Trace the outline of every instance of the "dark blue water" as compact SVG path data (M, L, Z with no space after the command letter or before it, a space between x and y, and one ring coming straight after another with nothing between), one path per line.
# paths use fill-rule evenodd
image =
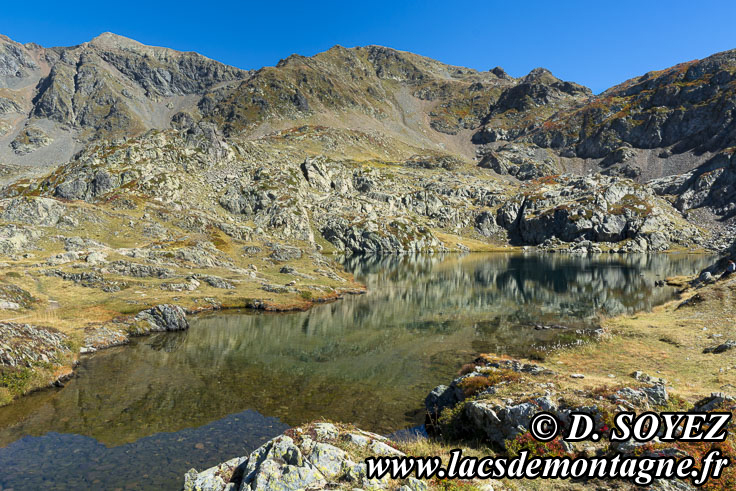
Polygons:
M89 436L49 432L41 437L24 437L0 450L0 489L30 490L109 489L177 489L183 482L182 468L196 468L202 470L220 462L223 455L233 456L246 454L289 426L273 418L265 417L254 411L244 411L203 426L170 433L159 433L114 447L107 447Z

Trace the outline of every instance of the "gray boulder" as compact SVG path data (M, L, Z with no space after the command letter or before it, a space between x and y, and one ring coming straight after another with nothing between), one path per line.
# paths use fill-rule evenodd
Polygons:
M67 214L67 209L63 204L54 199L37 197L35 198L19 197L8 200L4 200L4 210L1 216L3 220L30 225L52 227L57 225L62 217Z
M504 406L483 401L471 401L466 403L464 409L465 415L478 432L483 435L490 441L505 447L505 442L527 431L532 417L541 410L539 406L531 402L526 402L514 405Z
M193 468L185 476L184 487L184 491L236 491L244 470L244 464L248 462L246 457L238 457L208 469L198 474Z
M452 407L456 404L464 399L464 394L461 388L454 383L449 386L444 385L440 385L436 387L429 393L425 399L425 406L426 410L429 415L438 416L445 408Z
M184 309L178 306L169 304L162 304L140 312L134 318L134 323L130 329L131 334L146 334L152 332L174 331L187 330L189 326Z

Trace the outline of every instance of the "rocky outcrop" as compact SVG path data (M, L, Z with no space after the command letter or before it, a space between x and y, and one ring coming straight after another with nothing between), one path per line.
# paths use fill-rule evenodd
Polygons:
M716 215L727 218L733 215L736 210L736 151L733 149L716 154L706 163L694 170L683 174L652 180L649 184L657 194L674 196L674 206L684 212L688 210L704 207L711 209Z
M657 198L645 188L630 181L601 176L587 178L566 176L543 179L526 188L522 195L507 202L498 209L497 222L522 244L534 244L551 245L556 240L568 243L594 242L616 244L609 246L616 250L638 252L667 250L672 244L688 244L702 242L699 230L688 223L663 200Z
M38 64L34 60L32 56L27 49L23 46L13 42L4 36L0 36L0 87L5 88L11 88L22 87L28 83L28 79L32 78L35 72L39 70Z
M386 254L408 252L428 252L440 251L445 248L440 241L428 230L417 227L407 220L396 220L389 223L380 223L372 222L355 224L345 219L335 218L323 226L321 230L322 235L340 251L350 253Z
M515 373L538 374L549 374L554 373L538 364L524 363L514 360L494 360L490 361L482 357L475 360L472 364L473 370L456 378L449 385L440 385L434 388L426 397L424 403L429 425L433 427L444 410L451 408L464 401L468 396L463 386L468 380L479 377L488 379L489 375L499 371L506 371ZM489 386L483 390L487 393L494 393L495 387ZM498 385L505 385L504 381Z
M346 485L361 489L388 489L390 484L388 476L382 479L368 479L366 463L356 454L367 453L372 455L403 456L402 452L394 448L389 440L376 434L356 429L349 429L329 423L316 423L288 430L285 434L274 438L246 456L236 458L201 472L191 469L184 478L184 491L266 490L275 489L289 490L312 489L330 489ZM422 491L427 489L427 484L412 477L399 484L401 491Z
M15 285L8 283L0 283L0 310L17 310L29 308L37 301L29 292Z
M52 140L44 131L39 128L33 127L28 127L23 129L10 144L15 153L22 155L30 153L42 147L50 144Z
M86 329L83 345L80 351L82 353L92 353L101 349L127 344L132 336L143 336L159 332L182 331L189 328L186 312L180 305L162 304L141 311L134 316L119 318L102 325L96 324Z
M63 204L56 200L47 198L32 198L21 197L12 199L0 201L3 210L0 216L3 220L28 225L47 227L53 227L61 224L72 225L75 223L71 213Z
M175 305L163 304L152 308L142 311L134 317L132 325L127 329L131 334L138 335L148 334L152 332L175 331L185 330L189 328L189 324L186 318L186 313L183 308Z
M544 68L535 68L531 72L521 79L520 83L514 87L505 91L493 108L493 113L500 114L513 109L520 112L542 105L552 104L556 101L566 99L583 99L592 95L591 90L576 83L562 81L556 77L548 70Z
M192 278L195 280L201 280L205 282L211 286L215 288L226 289L233 289L234 287L233 283L220 277L212 275L196 275Z
M11 322L0 322L0 369L7 367L15 369L30 368L40 364L51 364L58 363L61 356L71 353L68 337L55 329Z
M170 278L173 274L172 270L169 268L146 264L136 263L128 261L120 260L111 263L105 268L120 275L143 278Z
M87 288L98 288L105 292L110 293L118 292L122 289L126 288L128 284L124 282L105 279L103 275L95 271L71 272L63 271L59 269L41 270L41 273L47 276L54 276L74 283ZM63 263L65 261L55 260L52 258L48 263L55 264ZM75 253L70 257L78 257Z
M707 245L700 231L686 222L668 201L656 197L645 187L622 178L609 176L577 177L568 174L542 177L537 165L521 162L515 177L534 178L520 187L440 168L427 175L425 167L404 166L391 168L364 166L357 168L349 162L310 157L298 163L269 160L253 163L241 156L243 149L229 146L223 156L211 160L208 151L225 143L221 136L193 147L180 132L154 135L106 151L102 148L82 152L79 158L53 175L32 184L25 193L38 192L44 195L99 204L128 192L140 196L163 196L174 206L188 210L197 202L197 213L183 216L179 227L199 234L214 227L241 241L264 235L285 242L296 241L317 249L318 235L337 252L352 254L434 252L459 249L457 243L444 243L437 232L464 236L470 232L493 242L543 246L551 250L564 249L566 244L581 245L586 253L598 250L591 244L604 243L608 249L637 252L665 250L675 246ZM8 219L26 220L33 215L50 221L64 210L60 203L43 197L12 201L5 212ZM186 247L166 253L166 258L187 261L200 266L231 266L216 250ZM530 158L536 151L529 146L509 144L486 157ZM166 229L153 223L143 231L150 237L172 237ZM161 262L165 258L155 250L138 251L134 255L148 261ZM199 176L199 169L212 164L230 171ZM197 171L180 173L179 162L186 159ZM51 207L55 210L50 219L40 210ZM58 219L74 223L69 213ZM118 262L107 267L117 271ZM224 210L227 220L218 217ZM22 211L35 207L33 213Z
M11 99L3 97L0 97L0 115L4 114L17 113L23 112L21 108L17 102Z
M440 384L430 392L425 399L425 409L430 418L435 420L441 413L444 409L453 407L458 403L465 399L464 391L458 386L462 378L454 379L450 386Z
M39 91L34 100L32 115L61 123L75 124L96 134L121 135L133 135L155 126L155 117L148 116L152 112L147 104L157 105L159 98L202 93L215 84L244 78L246 72L215 62L195 53L180 53L164 48L149 47L117 35L105 33L88 43L68 48L56 48L47 51L46 57L52 65L51 71L39 84Z
M734 145L734 122L733 81L736 77L733 69L736 64L736 51L726 51L705 59L681 64L658 73L650 73L614 87L578 110L562 117L547 128L543 127L529 138L538 144L547 147L571 147L578 157L603 158L615 151L624 144L643 149L672 147L677 154L694 148L700 152L718 150Z
M225 132L229 135L248 130L262 121L270 119L299 119L308 114L317 117L336 112L372 117L381 125L395 114L407 114L398 124L416 130L413 123L415 108L422 107L410 102L406 97L427 102L421 109L427 116L432 138L444 135L458 135L465 129L478 127L490 104L496 101L501 90L514 85L516 81L509 76L500 77L492 72L479 72L466 68L450 66L413 54L378 46L368 46L348 49L336 46L311 58L295 55L283 60L273 68L267 67L255 72L244 82L231 90L219 90L208 93L199 104L199 109L208 120L224 123ZM389 133L393 132L387 124L385 130Z
M507 144L497 149L489 151L483 155L478 166L491 169L502 175L509 175L524 181L560 173L557 157L549 151L532 145L512 144Z
M713 393L709 396L702 399L695 403L693 407L693 411L698 412L709 412L725 406L736 404L736 398L721 392Z
M490 442L503 447L507 440L511 440L524 433L528 432L529 424L532 418L537 412L558 410L556 406L548 397L541 397L530 401L514 404L503 405L480 401L471 401L464 405L464 415L477 432Z
M25 253L34 248L33 242L41 236L40 232L31 228L16 226L18 225L10 224L5 226L0 227L0 253L4 255L11 256L21 253Z
M534 415L542 411L554 414L563 429L569 427L571 412L584 413L592 416L598 431L611 422L605 418L613 408L631 410L646 410L665 406L669 399L665 381L635 371L634 378L644 386L637 388L625 387L611 392L605 397L590 395L596 404L580 405L578 398L573 398L575 402L568 402L563 392L558 393L551 389L557 384L541 384L547 388L545 395L530 397L508 397L515 392L507 388L517 388L523 395L540 387L533 379L538 376L555 374L551 370L539 365L484 355L473 362L471 371L453 380L449 387L442 385L434 389L427 397L425 404L429 416L430 430L434 432L453 431L454 437L463 436L481 437L486 441L503 448L511 441L529 432L529 425ZM503 387L507 389L503 397L495 396ZM576 379L584 378L583 374L571 374ZM462 435L456 434L460 427ZM521 375L529 377L525 381Z

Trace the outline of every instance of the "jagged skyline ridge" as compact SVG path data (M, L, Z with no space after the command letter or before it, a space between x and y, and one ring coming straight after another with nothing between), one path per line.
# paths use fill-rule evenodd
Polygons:
M563 5L543 2L474 4L429 2L373 3L369 6L342 5L337 3L304 6L294 2L281 2L276 5L221 2L208 9L190 9L172 2L143 3L133 1L124 9L115 9L114 15L104 7L85 8L84 2L74 9L44 1L31 15L21 4L5 6L0 31L21 42L36 42L45 46L67 46L84 42L104 31L112 31L151 45L167 46L184 51L193 50L244 70L271 66L290 53L313 55L337 44L349 47L377 44L423 54L447 63L485 70L500 65L517 78L540 66L545 66L559 77L589 86L595 93L651 69L660 69L734 47L729 21L736 13L736 5L726 1L709 2L706 9L692 9L690 3L682 1L669 2L665 10L655 3L619 2L615 13L606 6L580 2L567 2ZM618 12L628 12L624 22Z

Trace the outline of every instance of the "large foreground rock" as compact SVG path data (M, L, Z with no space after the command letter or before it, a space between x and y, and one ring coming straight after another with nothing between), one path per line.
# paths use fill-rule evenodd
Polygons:
M376 434L354 429L348 429L328 423L318 423L292 429L266 443L245 457L238 457L199 473L192 468L184 477L184 491L218 491L332 489L340 487L367 489L388 489L389 479L367 479L366 465L358 454L363 453L372 455L399 456L405 455L392 447L389 440ZM424 490L428 487L418 480L409 478L404 484L406 490Z

